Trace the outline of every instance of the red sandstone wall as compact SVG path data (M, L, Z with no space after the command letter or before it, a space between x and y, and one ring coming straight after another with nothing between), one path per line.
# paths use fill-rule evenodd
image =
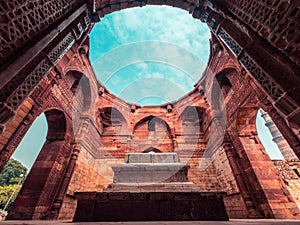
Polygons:
M210 68L196 86L195 90L182 98L177 102L172 103L173 107L171 111L167 111L167 105L152 107L138 107L131 111L132 105L121 100L104 89L104 93L96 93L100 85L96 79L88 60L84 58L73 59L73 54L70 50L57 66L60 75L55 71L39 86L34 94L35 100L43 107L57 107L62 109L68 118L71 118L73 131L67 133L80 148L74 168L62 175L66 180L59 189L59 196L54 199L58 202L62 200L59 215L60 219L73 218L76 202L73 197L74 192L87 191L102 191L112 180L113 175L111 166L123 161L125 154L129 152L142 152L145 148L153 146L163 152L174 151L178 153L180 160L190 166L189 179L197 185L203 191L225 191L229 194L225 198L226 207L231 218L247 218L250 210L258 210L275 215L276 218L290 218L290 212L294 210L293 200L290 201L288 192L283 196L281 192L285 187L274 173L269 159L261 156L265 154L263 148L256 139L255 126L252 113L250 118L247 111L240 111L245 102L257 110L258 104L257 95L267 98L253 86L251 77L224 51L217 55L213 55L209 63ZM240 171L231 170L232 165L223 149L216 151L212 151L213 155L204 155L208 140L213 137L218 137L218 122L212 123L218 117L218 111L225 109L228 123L227 129L232 137L236 153L240 158L235 158L236 164L240 163ZM0 147L5 144L12 134L17 135L16 128L20 122L32 107L34 103L29 97L17 114L16 120L11 121L0 140ZM219 107L215 104L222 102L221 98L214 98L212 85L216 81L210 72L215 75L227 76L228 80L232 83L231 87L220 85L226 102ZM155 131L160 137L159 143L154 146L155 138L149 128L147 117L156 117L165 122L166 126L157 126ZM74 97L73 85L78 75L88 78L88 86L82 89L78 89ZM108 120L103 113L103 108L115 108L119 113L113 122ZM252 185L259 181L258 185L248 190L241 188L241 183L234 178L234 173L240 173L246 183ZM185 111L189 107L196 107L199 117L194 118L185 118ZM248 192L264 193L266 199L260 201L259 193L254 199L242 198ZM267 178L260 172L267 167L270 171ZM253 209L255 200L259 203L259 209ZM287 199L286 208L282 211L281 206ZM73 116L74 111L79 115L75 120ZM199 129L193 125L202 123ZM294 193L294 188L290 188L290 192ZM278 203L277 199L278 196L282 197ZM254 147L250 152L249 146ZM253 218L257 215L250 213ZM69 153L70 149L67 150L66 157ZM293 194L297 200L297 194ZM51 79L51 84L47 79ZM206 88L205 93L202 88Z
M278 160L273 160L273 162L279 173L281 177L286 185L286 187L290 193L293 199L296 203L299 209L300 209L300 161L296 161Z
M226 209L230 218L247 218L248 215L246 206L242 197L239 189L228 160L225 152L223 148L219 148L219 149L214 155L212 158L213 164L215 168L216 172L216 177L218 181L219 186L219 190L226 191L227 195L224 199L224 204L225 202Z

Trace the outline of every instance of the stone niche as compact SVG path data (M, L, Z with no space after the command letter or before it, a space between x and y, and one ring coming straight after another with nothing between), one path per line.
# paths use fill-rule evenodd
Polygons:
M74 193L78 201L77 207L73 221L76 222L99 221L156 221L163 220L167 221L212 220L228 220L228 216L224 205L223 198L226 194L225 192L201 192L193 183L188 181L188 171L189 167L180 163L176 153L130 153L125 156L124 162L112 167L114 174L113 183L108 186L103 192L86 192Z

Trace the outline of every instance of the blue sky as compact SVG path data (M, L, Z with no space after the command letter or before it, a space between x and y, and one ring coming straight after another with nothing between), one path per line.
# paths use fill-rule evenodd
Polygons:
M186 93L192 90L194 85L198 80L206 66L209 54L209 44L210 32L207 26L198 20L194 20L188 12L177 8L156 6L146 6L148 7L126 9L106 16L95 27L90 35L91 39L91 50L90 57L98 77L111 92L128 101L143 105L156 105L175 100L181 97ZM121 86L126 88L120 89ZM198 71L195 73L196 67Z
M198 81L200 75L205 68L209 54L209 43L210 33L206 25L192 18L188 12L175 8L164 6L149 6L129 9L106 15L93 29L90 35L91 39L90 57L98 78L111 92L127 101L143 105L156 105L177 99L193 89L193 85ZM34 123L12 157L23 163L27 168L31 168L45 140L47 131L47 122L43 113ZM257 115L257 127L259 136L271 158L283 158L272 140L270 133L264 125L263 119Z

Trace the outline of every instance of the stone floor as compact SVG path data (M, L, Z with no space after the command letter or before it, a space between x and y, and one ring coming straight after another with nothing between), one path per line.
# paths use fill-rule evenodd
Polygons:
M86 225L84 224L93 225L115 225L113 224L120 225L300 225L300 220L244 220L232 219L234 220L226 221L217 221L219 222L213 221L177 221L164 221L142 222L91 222L89 223L85 222L77 223L73 223L70 221L0 221L0 224L7 225L66 225L70 224L79 225Z

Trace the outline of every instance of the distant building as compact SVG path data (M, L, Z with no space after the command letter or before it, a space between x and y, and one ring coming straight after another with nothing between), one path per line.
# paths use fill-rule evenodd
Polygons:
M271 118L266 112L261 109L261 115L265 121L265 126L268 127L273 138L272 140L275 142L282 154L285 160L298 160L298 158L294 152L290 147L288 143L279 130L272 119Z

